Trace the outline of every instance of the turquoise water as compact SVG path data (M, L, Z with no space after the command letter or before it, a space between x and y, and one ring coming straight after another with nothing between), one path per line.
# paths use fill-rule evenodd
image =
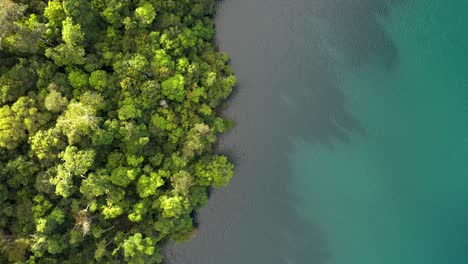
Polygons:
M346 108L363 128L362 132L348 132L348 141L334 140L332 144L327 146L305 142L299 138L294 138L295 146L289 157L294 177L291 192L298 193L301 199L298 211L304 217L316 223L323 232L328 244L330 255L329 264L441 264L468 264L468 26L468 0L441 1L417 0L406 3L392 9L389 16L378 19L399 53L391 68L378 60L369 60L360 67L337 66L339 74L338 82L347 99ZM337 64L346 60L347 54L334 51L330 46ZM304 260L295 263L311 263Z

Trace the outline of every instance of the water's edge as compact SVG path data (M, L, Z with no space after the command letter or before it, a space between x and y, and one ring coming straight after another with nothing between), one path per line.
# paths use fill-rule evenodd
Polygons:
M464 127L456 128L456 122L464 122L464 103L456 104L450 96L444 97L445 103L453 105L451 110L461 114L451 124L446 121L450 111L418 105L421 99L432 101L443 98L437 93L442 85L441 73L452 77L449 87L466 84L467 73L461 70L463 64L446 67L447 74L430 58L445 59L425 51L438 52L450 44L459 48L464 45L451 43L457 32L443 34L444 23L461 30L467 23L449 16L452 12L460 16L468 9L462 0L456 0L451 7L424 4L423 0L348 0L336 1L314 0L269 0L267 4L261 0L223 0L219 4L216 20L218 47L232 56L231 64L240 83L224 114L235 120L238 125L220 141L220 151L231 156L236 163L236 173L230 185L213 193L208 204L199 213L200 230L189 243L168 246L166 253L168 264L234 264L243 263L274 264L293 263L332 264L421 263L432 258L435 264L448 252L431 255L411 255L412 250L424 253L423 243L408 238L412 234L422 234L404 229L416 223L426 223L427 211L410 219L398 216L408 207L397 205L398 197L412 178L415 188L418 180L431 170L411 170L419 176L411 178L406 167L410 162L395 163L403 154L394 151L399 148L415 155L422 137L416 133L412 134L403 128L412 124L428 125L424 128L436 132L431 139L441 143L431 145L434 154L439 146L445 145L432 122L422 123L424 114L440 117L440 122L464 132ZM431 157L413 160L420 166L438 163ZM407 205L427 198L409 195L401 203ZM371 217L384 214L387 207L393 222ZM440 185L435 179L422 189L410 189L416 193L432 190L429 184ZM454 54L445 58L450 65L464 57ZM392 254L393 243L401 243L400 253ZM453 201L459 203L456 208L468 203L456 196ZM433 239L443 235L438 231L426 237ZM397 184L394 170L401 175L401 185ZM385 232L404 232L403 236L392 236ZM356 247L361 244L376 247L363 250ZM460 254L447 263L454 263L464 257ZM452 246L459 247L468 243L461 240ZM425 24L439 29L436 35ZM414 49L425 44L423 51ZM452 206L439 201L436 205ZM461 159L461 154L449 152ZM424 69L431 73L427 76L423 74ZM440 110L433 114L430 109ZM415 67L422 70L412 72Z

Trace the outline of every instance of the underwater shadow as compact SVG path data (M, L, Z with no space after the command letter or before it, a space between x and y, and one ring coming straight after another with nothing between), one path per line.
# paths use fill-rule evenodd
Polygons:
M282 131L285 137L298 138L311 144L322 144L332 148L334 143L338 141L346 143L350 141L353 134L364 135L368 134L360 123L349 110L349 99L344 86L340 83L343 72L355 71L368 64L375 63L385 66L390 72L398 65L398 48L393 42L380 21L390 14L392 7L403 4L407 0L311 0L304 4L304 8L292 14L303 19L305 25L296 25L299 29L295 32L289 28L279 34L282 38L298 40L298 34L307 32L308 37L306 41L295 43L290 46L294 49L279 54L279 62L291 61L287 67L294 70L288 72L289 77L281 80L275 117L283 115L289 129ZM281 70L277 69L270 74L281 74ZM296 2L301 0L292 0Z

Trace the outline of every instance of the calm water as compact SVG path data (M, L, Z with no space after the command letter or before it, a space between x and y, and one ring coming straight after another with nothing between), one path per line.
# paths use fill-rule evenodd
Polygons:
M200 232L190 243L172 246L167 250L168 264L278 264L282 263L311 264L463 264L468 263L468 111L468 1L384 0L222 0L219 7L217 26L219 47L231 55L233 67L239 79L238 91L231 101L227 115L237 121L238 126L223 139L221 151L230 155L237 162L237 173L230 186L214 192L208 205L199 215Z

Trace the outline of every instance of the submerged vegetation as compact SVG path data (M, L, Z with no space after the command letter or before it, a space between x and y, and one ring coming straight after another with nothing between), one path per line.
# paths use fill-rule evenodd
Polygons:
M226 185L233 173L233 166L225 157L212 153L217 135L227 130L231 122L220 117L217 110L231 93L236 81L228 64L228 55L216 51L213 45L214 27L213 22L214 0L0 0L0 263L161 263L161 245L169 239L178 241L188 239L194 231L193 213L207 202L208 188Z

